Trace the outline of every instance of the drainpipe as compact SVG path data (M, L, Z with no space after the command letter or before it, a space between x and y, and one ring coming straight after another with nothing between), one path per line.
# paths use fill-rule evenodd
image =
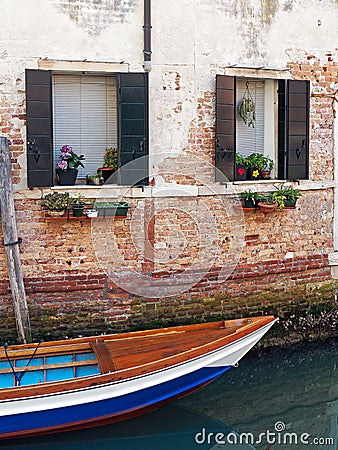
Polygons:
M151 0L144 0L144 23L143 27L144 31L144 51L143 49L144 57L144 68L145 72L150 72L152 68L151 63L151 53L152 55L151 46L151 27L152 29L151 22Z

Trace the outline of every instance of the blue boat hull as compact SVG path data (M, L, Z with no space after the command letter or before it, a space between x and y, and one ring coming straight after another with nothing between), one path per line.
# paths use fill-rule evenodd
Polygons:
M26 434L28 429L36 434L43 434L55 430L59 431L78 428L80 424L84 424L88 427L106 423L119 421L142 414L146 410L151 410L164 403L174 398L181 397L214 380L232 367L206 367L166 382L131 393L112 398L94 402L33 412L0 417L0 432L3 437L19 437Z

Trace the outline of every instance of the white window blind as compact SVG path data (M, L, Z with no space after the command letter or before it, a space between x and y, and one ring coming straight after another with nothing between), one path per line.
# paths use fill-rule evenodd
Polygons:
M60 149L65 144L72 146L74 151L85 156L84 168L79 167L79 178L97 172L97 169L103 165L103 156L106 148L117 148L117 107L115 78L111 76L55 74L53 78L53 123L54 145L54 160L55 168L59 161Z
M247 156L253 153L260 153L264 154L264 80L257 81L245 80L237 79L236 90L237 88L236 99L236 108L237 113L236 118L236 146L237 152L244 156ZM246 82L248 81L248 87L253 100L255 103L255 127L253 128L246 125L238 114L238 107L246 91Z

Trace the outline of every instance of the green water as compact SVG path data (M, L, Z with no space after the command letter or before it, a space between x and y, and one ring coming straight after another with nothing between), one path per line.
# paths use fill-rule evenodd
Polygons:
M276 349L257 352L253 351L242 360L239 367L231 370L218 380L191 395L147 415L122 423L94 429L3 443L0 448L58 450L97 450L146 450L235 449L298 449L302 450L309 449L338 450L338 342L332 340L321 343L312 343L288 349Z

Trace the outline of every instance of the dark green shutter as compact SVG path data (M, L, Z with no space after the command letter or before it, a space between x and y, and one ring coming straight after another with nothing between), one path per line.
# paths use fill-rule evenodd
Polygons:
M216 75L216 142L215 155L216 177L216 181L223 182L234 180L235 166L236 140L236 78L230 76Z
M120 73L118 76L118 95L119 119L118 123L119 131L120 166L119 175L119 184L124 185L148 185L148 77L148 73Z
M46 187L51 186L53 181L52 160L52 92L52 76L50 71L46 71L26 69L26 117L27 139L27 169L28 187Z
M310 87L309 81L291 80L280 80L278 90L278 177L281 179L288 179L292 180L301 179L308 179L309 153L309 109Z

